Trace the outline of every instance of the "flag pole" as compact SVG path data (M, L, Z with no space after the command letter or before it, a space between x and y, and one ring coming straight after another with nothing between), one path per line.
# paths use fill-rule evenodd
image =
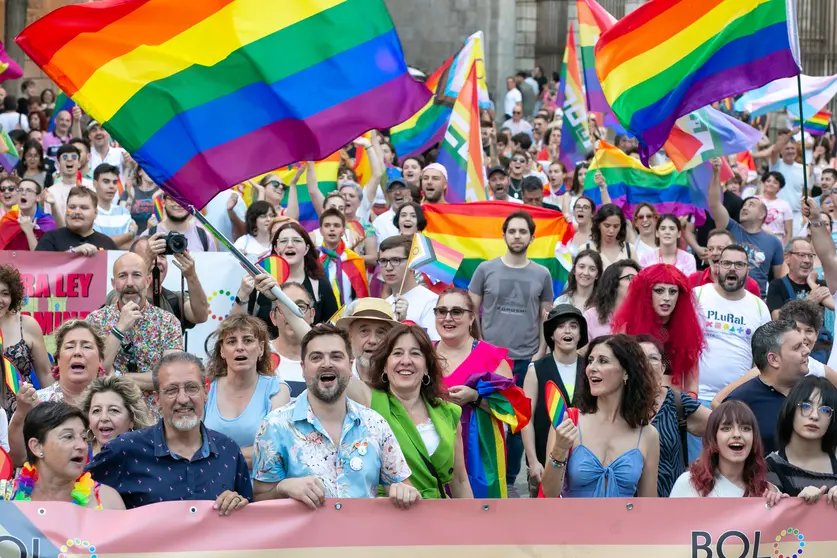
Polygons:
M592 114L590 109L591 105L589 97L589 88L586 81L586 68L584 60L583 52L579 46L577 54L581 63L582 73L582 81L584 88L587 113L587 122L588 132L592 132L589 129L589 123L591 114ZM594 160L596 167L596 171L599 172L599 146L594 143ZM595 134L591 134L595 141L600 143L601 139L599 135L599 128L598 123L596 123L595 130ZM580 46L581 39L580 20L579 22L579 33L578 40Z
M804 125L805 117L803 113L803 105L802 90L801 73L797 73L798 96L799 114L801 138L801 147L803 171L803 198L807 203L808 195L808 170L806 158L805 131Z
M225 236L212 225L200 211L193 206L190 206L190 212L204 227L208 231L217 238L220 243L230 251L230 252L253 277L254 276L267 272L259 268L242 254ZM304 319L305 317L296 304L276 286L271 289L271 293L285 306L293 313L300 318Z

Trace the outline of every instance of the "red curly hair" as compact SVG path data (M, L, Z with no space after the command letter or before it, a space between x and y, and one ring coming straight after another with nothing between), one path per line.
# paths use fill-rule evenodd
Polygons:
M673 385L680 388L688 385L691 380L697 381L699 360L705 344L704 334L696 309L696 303L686 277L681 271L674 266L666 264L655 264L644 269L632 280L627 296L612 319L612 331L636 335L646 334L654 336L663 343L666 357L672 370L671 380ZM652 305L652 288L660 283L676 285L679 290L679 297L667 324L662 324Z
M744 463L742 478L746 485L744 497L760 497L768 487L766 476L766 464L763 456L764 450L755 415L745 403L738 401L727 401L714 410L708 419L703 438L703 446L700 456L689 468L691 484L700 495L705 497L713 490L718 473L719 457L719 447L717 443L717 432L722 425L751 426L753 439L751 450Z

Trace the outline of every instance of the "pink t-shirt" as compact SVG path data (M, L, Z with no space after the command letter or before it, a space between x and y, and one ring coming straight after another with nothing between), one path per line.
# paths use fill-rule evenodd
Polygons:
M609 319L605 320L604 324L600 323L598 313L595 307L589 307L583 314L587 323L588 341L591 341L597 337L611 334L611 325Z
M680 271L684 273L687 277L696 271L696 262L693 255L683 250L678 249L675 264L674 264ZM639 260L639 265L644 268L659 263L664 263L660 255L659 248L642 255Z
M769 200L762 196L758 197L765 205L767 209L767 216L763 225L763 230L780 238L784 238L785 232L785 221L793 221L793 212L788 202L782 199Z

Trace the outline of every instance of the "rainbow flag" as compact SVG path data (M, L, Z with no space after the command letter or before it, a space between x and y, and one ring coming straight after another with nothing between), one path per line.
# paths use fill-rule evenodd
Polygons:
M563 109L566 98L565 88L566 90L568 61L570 52L568 47L566 45L563 55L558 87L554 103L554 107Z
M0 41L0 82L17 79L23 77L23 72L21 68L8 54L5 49L4 45Z
M315 162L315 170L318 188L324 196L337 189L337 176L340 163L340 155L338 151L319 161ZM306 230L310 231L319 227L319 217L311 200L307 185L307 170L302 173L297 185L297 191L299 207L299 222ZM298 165L274 171L280 177L284 184L288 185L296 173ZM289 193L287 189L282 205L287 206ZM262 177L257 177L254 181L258 182Z
M828 130L832 117L832 113L826 110L822 110L804 123L805 132L813 136L823 136ZM793 121L793 127L800 127L800 120L795 118Z
M584 83L587 93L587 98L589 105L587 109L592 112L607 113L612 111L606 99L596 71L595 62L595 46L601 34L613 26L618 21L594 0L576 0L579 29L579 39L581 58L584 74Z
M669 157L679 171L692 169L713 158L728 155L736 155L741 152L747 152L759 142L763 134L751 126L710 106L706 106L678 119L664 147Z
M569 169L574 169L576 164L584 160L593 147L588 128L588 118L574 35L572 24L569 30L565 53L569 53L567 57L566 75L561 142L559 158Z
M326 272L326 276L331 286L339 309L356 299L369 297L368 278L364 259L353 251L345 247L345 243L341 241L340 245L335 252L323 246L319 247L320 253L319 259ZM351 297L351 292L347 292L345 281L346 279L354 292L354 298ZM334 273L332 269L332 262L334 266Z
M464 255L453 282L455 286L466 289L479 263L502 256L507 250L502 231L502 223L509 214L524 210L532 216L536 225L535 238L528 251L529 259L544 266L550 271L553 281L553 290L556 297L562 292L569 272L556 257L556 246L568 244L574 233L573 227L564 218L560 212L544 208L528 207L508 202L488 201L463 204L447 204L423 205L427 226L423 232L424 236Z
M399 158L422 153L444 138L445 130L452 113L454 104L466 80L471 67L477 65L477 83L478 99L480 108L487 108L490 104L485 77L483 44L481 30L467 38L462 49L451 57L426 80L425 85L434 96L408 119L391 129L391 140Z
M6 172L10 173L14 171L20 160L19 155L13 141L11 139L5 130L0 130L0 164Z
M417 232L413 237L408 266L413 269L425 274L435 281L447 284L453 284L455 276L464 257L461 253L455 251L440 243Z
M706 209L702 202L694 203L689 172L679 172L671 162L655 167L647 168L638 160L627 155L617 148L602 141L585 179L584 194L594 200L597 205L602 204L601 193L594 181L595 171L600 170L605 177L612 202L621 207L625 213L626 218L632 219L634 207L641 202L648 202L655 206L659 213L671 213L678 216L687 215L695 215L703 223L704 215L701 210Z
M506 440L504 424L508 424L512 433L519 432L531 419L531 402L522 389L516 386L513 379L490 372L472 374L464 383L473 389L490 404L491 413L472 406L463 407L461 421L466 466L472 490L475 498L507 498L506 475Z
M159 195L154 197L153 206L153 214L158 224L165 218L165 212L164 205L162 200L162 196Z
M600 37L595 50L596 68L605 96L618 120L639 139L641 159L644 163L664 145L677 118L721 99L758 88L776 79L799 74L799 49L794 9L786 0L656 0L644 4L626 16Z
M63 91L59 91L56 97L55 107L50 118L48 128L48 132L52 133L55 128L55 120L59 112L64 111L69 111L72 115L72 108L76 106L76 103L66 95Z
M444 139L441 145L437 161L446 168L448 176L448 185L446 201L453 203L480 201L486 201L485 167L480 129L480 119L476 81L476 67L472 66L467 79L460 92L453 109Z
M184 206L204 207L217 193L260 173L298 161L322 159L369 129L388 128L407 119L426 103L431 93L409 75L397 34L383 0L297 0L277 6L274 0L106 0L62 7L25 28L15 41L61 88L108 131L160 185Z
M23 379L19 371L11 361L11 360L4 355L4 346L3 342L2 331L0 331L0 367L2 367L4 381L9 390L15 395L17 395L23 382Z
M355 161L353 168L358 178L358 183L363 187L372 179L372 169L371 162L367 154L366 149L358 146L355 151ZM372 138L371 131L361 136L372 142Z

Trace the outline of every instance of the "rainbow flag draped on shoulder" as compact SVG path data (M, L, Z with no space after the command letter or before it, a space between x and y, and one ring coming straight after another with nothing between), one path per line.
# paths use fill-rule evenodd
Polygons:
M644 163L663 146L676 120L680 117L721 99L758 88L775 79L797 75L800 70L796 17L791 0L655 0L644 4L623 18L601 36L595 48L596 68L605 96L618 120L639 139L641 159Z
M384 129L406 120L428 102L430 91L410 76L397 34L383 0L297 0L278 4L272 0L107 0L62 7L28 26L15 41L73 101L104 126L163 189L184 205L202 207L218 193L263 172L300 161L322 159L370 129Z
M319 259L325 269L327 278L332 288L339 309L356 299L368 297L369 292L365 262L363 258L351 250L345 247L345 243L341 241L337 250L331 250L323 246L319 247L320 253Z
M472 67L476 68L478 103L480 108L488 108L490 104L485 78L484 55L482 42L483 34L479 31L467 38L461 50L452 56L426 80L425 85L433 95L427 103L406 120L391 129L391 141L399 158L422 153L443 139L456 100Z
M533 217L536 227L535 238L528 251L529 259L544 266L550 271L553 282L553 292L556 297L562 292L569 272L555 256L556 246L567 245L572 238L574 230L560 212L544 208L530 207L508 202L488 201L463 204L426 204L422 206L428 224L423 232L425 236L465 256L454 277L454 286L466 289L478 265L482 262L502 256L507 250L502 231L503 220L511 214L520 211L526 211Z

